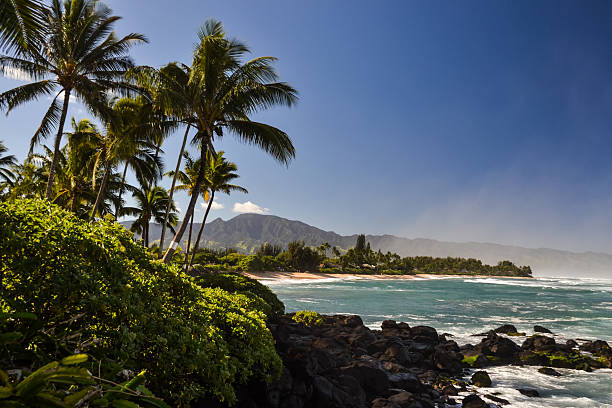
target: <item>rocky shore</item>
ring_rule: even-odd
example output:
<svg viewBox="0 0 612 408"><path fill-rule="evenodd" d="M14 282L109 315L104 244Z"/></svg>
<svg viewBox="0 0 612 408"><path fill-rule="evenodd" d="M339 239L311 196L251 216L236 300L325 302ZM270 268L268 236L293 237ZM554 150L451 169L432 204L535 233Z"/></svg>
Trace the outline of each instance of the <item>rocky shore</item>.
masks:
<svg viewBox="0 0 612 408"><path fill-rule="evenodd" d="M485 333L475 335L475 344L460 346L448 334L439 334L434 328L426 326L411 326L390 320L384 321L380 330L371 330L364 325L360 317L343 315L323 316L316 323L308 324L294 321L293 315L284 315L269 325L276 342L277 350L284 363L282 378L270 384L249 384L240 391L238 407L303 408L307 407L336 408L361 407L384 408L411 408L454 407L481 408L508 405L507 401L487 391L492 381L485 369L490 366L507 365L529 365L542 366L538 371L543 375L560 375L554 368L567 368L587 371L604 367L612 368L612 349L604 340L591 342L570 340L558 345L545 328L536 325L534 335L526 336L511 325L505 325ZM522 394L535 398L539 396L537 389L519 389ZM511 339L523 339L521 345ZM471 380L464 380L471 373Z"/></svg>

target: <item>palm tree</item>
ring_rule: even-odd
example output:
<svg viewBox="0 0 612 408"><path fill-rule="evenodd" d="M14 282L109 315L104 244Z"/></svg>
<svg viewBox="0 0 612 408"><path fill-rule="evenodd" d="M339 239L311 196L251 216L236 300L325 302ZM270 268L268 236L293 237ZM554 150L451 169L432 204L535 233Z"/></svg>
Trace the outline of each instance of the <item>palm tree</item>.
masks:
<svg viewBox="0 0 612 408"><path fill-rule="evenodd" d="M172 118L178 123L186 124L185 132L182 141L171 185L168 204L172 201L183 155L191 126L196 124L193 109L193 101L198 101L198 87L190 83L190 68L184 64L170 63L158 70L151 67L143 66L135 67L128 71L127 77L145 89L155 103L156 108L162 111L164 115ZM163 249L165 241L166 222L162 226L159 250L160 258L163 254ZM166 210L166 221L169 215L170 208L169 205Z"/></svg>
<svg viewBox="0 0 612 408"><path fill-rule="evenodd" d="M213 202L215 197L215 192L222 192L229 195L233 191L239 191L245 193L249 193L246 189L237 185L231 184L231 182L240 176L236 173L237 167L235 163L227 161L224 156L224 152L220 151L216 154L209 150L206 159L206 182L207 190L205 195L205 199L208 203L200 229L197 236L194 249L189 264L189 268L193 263L194 259L197 252L204 227Z"/></svg>
<svg viewBox="0 0 612 408"><path fill-rule="evenodd" d="M187 150L183 154L185 161L184 170L177 173L173 171L166 173L167 176L173 177L173 181L177 180L181 183L175 187L178 190L187 191L189 197L194 190L201 163L201 159L194 160ZM187 267L191 245L191 241L193 225L193 214L189 221L189 230L185 255L185 267ZM205 188L201 190L209 191ZM163 228L162 230L162 237L163 235Z"/></svg>
<svg viewBox="0 0 612 408"><path fill-rule="evenodd" d="M137 177L141 183L152 184L158 179L162 169L161 159L153 154L156 147L149 132L153 126L146 122L142 124L142 105L136 100L124 98L114 102L110 102L106 122L106 133L99 137L93 172L97 175L98 169L103 168L103 175L95 202L90 217L93 219L102 203L109 176L112 174L112 170L123 162L127 163L122 176L124 182L128 164L134 169ZM121 187L119 191L120 196L116 206L117 210L120 205ZM94 187L97 180L92 177Z"/></svg>
<svg viewBox="0 0 612 408"><path fill-rule="evenodd" d="M15 178L15 174L8 167L16 165L17 161L14 155L4 155L8 150L0 140L0 180L4 180L4 183L11 185Z"/></svg>
<svg viewBox="0 0 612 408"><path fill-rule="evenodd" d="M50 8L43 11L43 26L25 48L21 47L11 56L0 56L0 72L5 75L15 70L28 75L34 82L26 84L0 94L0 107L10 112L13 108L44 96L52 96L52 103L31 140L31 149L43 138L48 137L57 124L57 131L54 144L52 165L49 172L45 196L48 200L51 195L63 131L71 96L75 95L94 113L102 115L106 114L105 95L107 91L125 92L133 88L122 79L125 71L134 65L126 54L130 47L138 43L147 42L143 35L131 33L118 40L112 28L119 17L111 15L111 10L96 0L54 0Z"/></svg>
<svg viewBox="0 0 612 408"><path fill-rule="evenodd" d="M160 144L168 133L175 127L174 122L168 120L154 110L153 104L140 97L136 98L123 98L114 103L113 110L118 114L114 121L119 123L114 125L115 131L122 133L122 142L119 152L119 161L125 163L121 181L125 182L128 168L133 170L138 180L146 180L147 183L152 184L160 178L162 171L162 163L159 153L161 149ZM124 189L119 190L120 199ZM117 207L115 213L119 213Z"/></svg>
<svg viewBox="0 0 612 408"><path fill-rule="evenodd" d="M207 150L212 149L216 137L222 137L225 129L243 142L258 146L280 162L286 164L295 156L295 150L291 141L287 134L279 129L264 123L253 121L248 117L258 111L278 105L292 106L297 100L297 91L284 82L277 82L278 76L271 64L277 59L270 57L259 57L242 64L241 59L249 50L244 44L232 39L227 39L220 22L208 20L200 32L191 67L182 67L189 75L188 84L192 98L186 101L182 98L174 98L172 93L163 93L163 106L170 107L180 112L193 112L193 126L198 130L192 141L200 146L200 159L205 163ZM201 166L196 180L195 187L183 219L170 245L163 258L164 262L169 263L186 229L188 222L194 211L201 187L205 181L205 166Z"/></svg>
<svg viewBox="0 0 612 408"><path fill-rule="evenodd" d="M26 50L33 39L40 31L43 25L43 12L45 8L39 1L31 0L0 0L0 49L12 50L18 53Z"/></svg>
<svg viewBox="0 0 612 408"><path fill-rule="evenodd" d="M52 202L62 205L71 211L82 216L91 208L96 198L96 193L92 186L93 167L97 144L101 137L100 133L94 124L83 118L78 124L73 117L72 122L73 132L67 133L68 143L62 150L58 163L65 165L59 165L56 174L56 194ZM48 151L48 157L52 157L53 152Z"/></svg>
<svg viewBox="0 0 612 408"><path fill-rule="evenodd" d="M137 207L125 207L120 210L120 215L128 215L137 217L130 227L130 231L141 235L143 239L143 245L149 248L149 228L151 220L157 223L163 223L165 219L165 211L168 199L168 192L163 188L159 186L150 186L145 184L139 189L134 192L133 196L137 203ZM172 211L168 223L168 227L173 230L172 226L176 225L178 221L178 217L175 212L176 208L175 204L171 203Z"/></svg>

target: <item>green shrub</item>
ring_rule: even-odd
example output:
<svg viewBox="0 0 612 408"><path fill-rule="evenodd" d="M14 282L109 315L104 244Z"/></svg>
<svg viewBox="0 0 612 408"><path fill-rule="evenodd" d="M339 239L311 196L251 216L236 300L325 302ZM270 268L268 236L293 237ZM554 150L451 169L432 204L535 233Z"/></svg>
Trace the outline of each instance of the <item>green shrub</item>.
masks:
<svg viewBox="0 0 612 408"><path fill-rule="evenodd" d="M60 361L54 361L25 376L21 381L12 381L10 376L4 371L0 369L0 406L17 408L36 407L42 408L88 406L109 406L155 408L170 408L162 400L158 398L144 386L146 372L142 372L126 382L113 386L112 383L95 377L86 369L78 366L88 360L88 356L83 354L76 354L65 358Z"/></svg>
<svg viewBox="0 0 612 408"><path fill-rule="evenodd" d="M38 332L46 335L28 335L29 322L16 319L5 329L24 333L23 337L0 349L0 365L36 367L69 355L76 349L92 356L90 370L97 373L99 366L108 379L124 368L138 372L146 369L150 387L155 394L176 405L186 405L193 399L214 397L231 403L235 400L234 385L256 375L267 379L280 371L280 359L275 353L273 339L265 324L264 315L247 296L216 289L203 289L192 283L175 268L167 266L151 257L121 225L109 221L87 222L58 207L38 199L0 203L0 306L3 312L18 314L26 312L36 314L43 327Z"/></svg>
<svg viewBox="0 0 612 408"><path fill-rule="evenodd" d="M229 292L241 294L250 298L254 302L254 305L262 304L267 316L271 317L283 314L285 310L284 305L270 289L256 280L240 274L232 273L204 273L194 278L194 283L205 288L220 288Z"/></svg>
<svg viewBox="0 0 612 408"><path fill-rule="evenodd" d="M293 320L299 323L302 323L307 326L315 326L323 324L323 318L319 313L312 311L306 310L302 310L304 311L299 311L295 313L292 317Z"/></svg>

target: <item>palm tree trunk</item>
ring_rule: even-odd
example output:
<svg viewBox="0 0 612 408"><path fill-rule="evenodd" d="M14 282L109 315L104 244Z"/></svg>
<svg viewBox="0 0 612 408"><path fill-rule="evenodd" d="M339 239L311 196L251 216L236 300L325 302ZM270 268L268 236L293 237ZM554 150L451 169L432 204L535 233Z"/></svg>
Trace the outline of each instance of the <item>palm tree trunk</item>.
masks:
<svg viewBox="0 0 612 408"><path fill-rule="evenodd" d="M189 262L189 257L191 242L193 223L193 221L194 217L192 216L190 220L190 225L189 229L187 245L185 254L184 267L186 271L188 268Z"/></svg>
<svg viewBox="0 0 612 408"><path fill-rule="evenodd" d="M49 171L48 179L46 188L45 199L50 200L53 186L59 153L62 135L63 135L63 129L69 105L70 93L70 89L66 89L64 92L64 98L61 116L58 128L58 132L56 136L54 146L54 150L51 167Z"/></svg>
<svg viewBox="0 0 612 408"><path fill-rule="evenodd" d="M169 192L169 196L165 214L164 222L162 226L162 229L160 241L159 252L160 256L164 253L163 249L166 229L168 222L169 215L173 197L174 190L178 174L180 170L180 166L182 158L186 143L189 130L191 125L189 124L186 129L179 155L178 159L172 182L171 188Z"/></svg>
<svg viewBox="0 0 612 408"><path fill-rule="evenodd" d="M94 219L98 209L103 199L104 192L110 172L111 167L109 163L107 163L105 167L105 171L95 203L91 213L90 220Z"/></svg>
<svg viewBox="0 0 612 408"><path fill-rule="evenodd" d="M149 246L149 225L150 221L151 220L147 219L144 226L144 233L143 242L145 247L148 248Z"/></svg>
<svg viewBox="0 0 612 408"><path fill-rule="evenodd" d="M192 266L195 256L199 247L199 243L202 235L203 230L205 226L206 220L210 210L214 199L215 190L212 190L211 194L205 214L196 240L193 252L191 259L189 263L188 270Z"/></svg>
<svg viewBox="0 0 612 408"><path fill-rule="evenodd" d="M122 178L122 179L119 191L118 199L118 203L115 209L115 216L118 220L119 216L119 206L121 202L121 199L124 186L127 172L128 168L128 162L126 162L123 173Z"/></svg>
<svg viewBox="0 0 612 408"><path fill-rule="evenodd" d="M205 179L206 163L206 154L210 138L210 133L209 137L201 142L201 164L192 193L190 201L184 217L169 247L165 253L162 259L164 263L169 264L176 249L187 227L188 221L193 214L198 197L199 197L200 189Z"/></svg>

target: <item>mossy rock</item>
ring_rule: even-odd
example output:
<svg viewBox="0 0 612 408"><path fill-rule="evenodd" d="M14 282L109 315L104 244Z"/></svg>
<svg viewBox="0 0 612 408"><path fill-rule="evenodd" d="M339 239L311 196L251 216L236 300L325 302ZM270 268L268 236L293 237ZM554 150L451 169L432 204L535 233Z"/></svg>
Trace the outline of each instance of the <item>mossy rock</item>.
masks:
<svg viewBox="0 0 612 408"><path fill-rule="evenodd" d="M477 371L472 375L471 380L474 385L478 387L489 387L493 384L490 377L486 371Z"/></svg>
<svg viewBox="0 0 612 408"><path fill-rule="evenodd" d="M463 360L462 358L462 363L470 367L475 368L481 368L490 365L490 363L488 359L482 354L478 354L474 355L464 355Z"/></svg>

